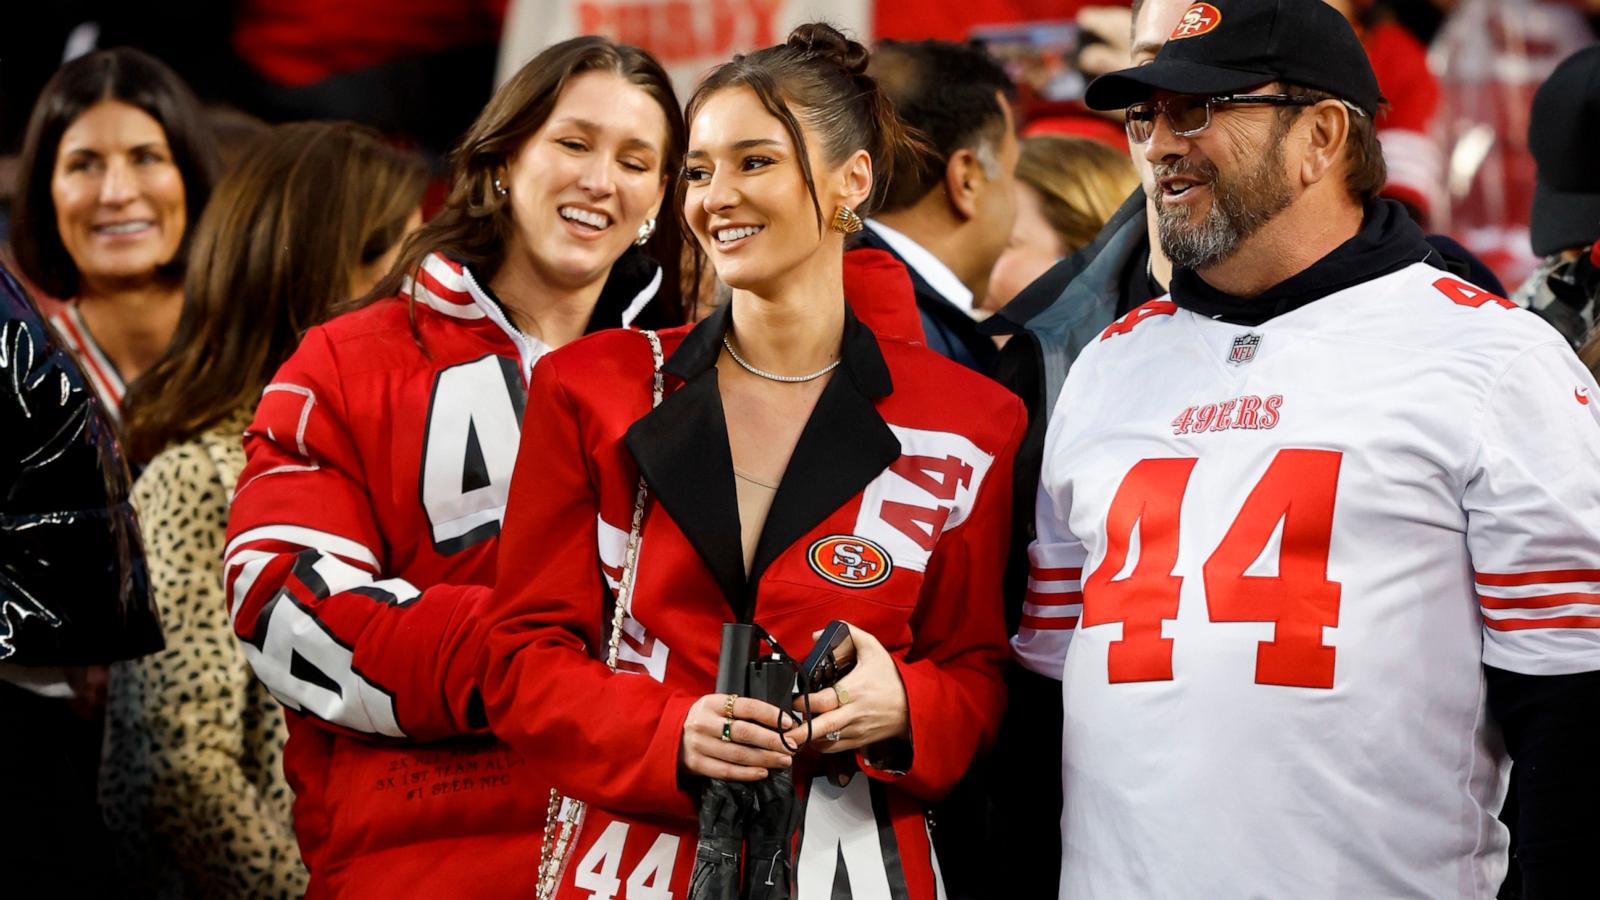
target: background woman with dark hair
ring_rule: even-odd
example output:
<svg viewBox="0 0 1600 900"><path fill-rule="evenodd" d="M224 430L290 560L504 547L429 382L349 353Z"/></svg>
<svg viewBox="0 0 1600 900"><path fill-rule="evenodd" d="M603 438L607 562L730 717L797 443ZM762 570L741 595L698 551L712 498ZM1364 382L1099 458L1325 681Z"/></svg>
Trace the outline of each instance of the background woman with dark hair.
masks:
<svg viewBox="0 0 1600 900"><path fill-rule="evenodd" d="M925 821L926 805L945 796L996 732L1004 700L1005 637L1000 602L1012 455L1026 423L1020 402L992 382L918 344L872 332L845 304L843 244L891 168L920 158L887 98L866 72L867 50L826 25L801 25L785 44L736 58L707 76L688 107L691 129L681 210L732 299L694 327L647 336L613 331L553 352L536 370L525 417L537 425L518 455L482 678L491 726L573 800L588 804L575 839L548 847L543 868L561 899L643 892L684 898L700 865L733 896L854 896L930 900L944 894ZM850 625L838 655L855 665L838 683L793 701L811 719L799 725L785 695L773 703L716 689L723 624L757 624L798 658L833 619ZM761 823L721 830L704 805L696 844L696 801L761 794ZM772 771L789 770L805 804L789 821L795 791ZM802 837L789 865L795 824Z"/></svg>
<svg viewBox="0 0 1600 900"><path fill-rule="evenodd" d="M86 55L63 66L44 88L35 105L21 155L10 242L20 270L42 293L70 304L51 320L79 359L110 415L116 418L126 385L163 354L180 317L188 227L198 219L219 173L218 153L192 92L165 65L137 49L119 48Z"/></svg>
<svg viewBox="0 0 1600 900"><path fill-rule="evenodd" d="M217 187L213 202L194 228L194 255L185 284L185 306L174 340L164 356L131 386L125 405L127 446L149 464L134 487L155 595L166 629L168 649L112 668L100 789L102 809L116 838L128 883L160 897L299 897L307 881L291 825L292 795L280 761L287 730L279 704L253 676L231 632L222 585L222 557L229 501L246 460L241 440L263 389L308 328L324 320L335 307L367 292L392 261L406 230L416 225L427 174L420 160L392 149L370 130L341 122L279 125L257 142Z"/></svg>
<svg viewBox="0 0 1600 900"><path fill-rule="evenodd" d="M452 157L452 186L442 211L405 243L397 264L365 307L312 329L267 387L244 439L247 459L231 509L224 575L235 632L254 671L286 708L290 736L283 762L297 793L294 826L311 875L309 896L521 898L530 895L545 817L550 773L491 736L472 677L485 630L477 620L494 582L499 526L520 434L529 370L544 353L593 329L624 324L653 302L681 310L677 280L654 271L643 289L606 298L603 290L630 246L655 244L676 234L659 213L685 146L681 112L666 74L654 59L635 48L588 36L553 45L530 62L491 99Z"/></svg>

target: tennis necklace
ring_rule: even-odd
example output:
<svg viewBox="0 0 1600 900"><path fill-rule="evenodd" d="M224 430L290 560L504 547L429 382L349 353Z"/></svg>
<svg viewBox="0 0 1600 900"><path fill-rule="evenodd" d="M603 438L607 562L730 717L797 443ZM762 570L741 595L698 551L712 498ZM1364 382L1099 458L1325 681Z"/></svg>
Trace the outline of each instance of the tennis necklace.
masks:
<svg viewBox="0 0 1600 900"><path fill-rule="evenodd" d="M788 376L768 372L754 366L742 358L733 346L725 333L721 341L731 357L740 367L754 375L771 381L785 383L800 383L812 381L825 375L837 368L842 360L837 359L820 370L808 374Z"/></svg>

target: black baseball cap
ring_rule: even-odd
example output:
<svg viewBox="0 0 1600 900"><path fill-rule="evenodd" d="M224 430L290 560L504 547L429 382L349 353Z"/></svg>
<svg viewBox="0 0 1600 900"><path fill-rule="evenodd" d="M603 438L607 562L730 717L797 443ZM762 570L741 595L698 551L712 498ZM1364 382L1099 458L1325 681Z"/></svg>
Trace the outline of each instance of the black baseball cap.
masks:
<svg viewBox="0 0 1600 900"><path fill-rule="evenodd" d="M1084 103L1094 110L1116 110L1147 99L1158 90L1195 95L1216 95L1241 92L1271 81L1287 81L1340 97L1372 116L1384 101L1373 69L1358 36L1343 15L1322 0L1214 0L1192 4L1154 60L1146 65L1101 75L1088 86Z"/></svg>
<svg viewBox="0 0 1600 900"><path fill-rule="evenodd" d="M1600 239L1600 171L1594 162L1600 142L1600 46L1592 46L1576 52L1560 63L1535 93L1530 119L1529 146L1538 168L1531 220L1531 245L1535 253L1544 257L1565 249L1586 247Z"/></svg>

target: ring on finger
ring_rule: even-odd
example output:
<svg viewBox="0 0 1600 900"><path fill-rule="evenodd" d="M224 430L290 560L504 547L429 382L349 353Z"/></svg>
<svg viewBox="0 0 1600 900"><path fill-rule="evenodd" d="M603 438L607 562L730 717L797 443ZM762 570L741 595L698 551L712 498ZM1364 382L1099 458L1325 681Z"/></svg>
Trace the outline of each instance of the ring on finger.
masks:
<svg viewBox="0 0 1600 900"><path fill-rule="evenodd" d="M732 731L734 720L732 717L725 719L720 737L723 742L733 742Z"/></svg>
<svg viewBox="0 0 1600 900"><path fill-rule="evenodd" d="M734 716L734 705L739 696L737 693L730 693L725 700L723 712L725 717L731 720Z"/></svg>
<svg viewBox="0 0 1600 900"><path fill-rule="evenodd" d="M842 737L842 730L835 730L829 732L825 735L826 739L831 742L838 742Z"/></svg>
<svg viewBox="0 0 1600 900"><path fill-rule="evenodd" d="M850 701L850 696L846 689L839 685L834 685L839 706L847 705Z"/></svg>

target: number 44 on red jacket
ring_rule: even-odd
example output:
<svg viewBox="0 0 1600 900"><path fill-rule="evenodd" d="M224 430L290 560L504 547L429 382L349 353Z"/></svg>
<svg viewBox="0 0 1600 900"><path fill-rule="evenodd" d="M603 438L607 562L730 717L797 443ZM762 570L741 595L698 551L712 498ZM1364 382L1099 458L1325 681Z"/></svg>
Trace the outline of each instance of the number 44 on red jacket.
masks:
<svg viewBox="0 0 1600 900"><path fill-rule="evenodd" d="M514 330L469 270L436 254L405 293L313 328L267 388L244 440L249 457L231 511L225 575L233 624L254 671L286 708L290 734L283 763L294 791L296 833L311 874L310 897L522 897L530 895L548 796L548 784L521 754L489 737L466 666L477 654L476 618L493 582L499 525L519 441L527 372L546 347Z"/></svg>
<svg viewBox="0 0 1600 900"><path fill-rule="evenodd" d="M684 897L696 847L695 798L678 765L682 728L691 704L714 690L722 624L749 616L798 657L831 619L845 620L877 637L896 661L909 704L910 754L892 765L873 753L857 753L858 772L843 789L815 773L816 754L797 756L796 781L807 791L795 864L800 897L832 896L840 884L857 900L933 900L944 895L922 810L949 791L996 732L1003 705L1004 626L999 597L1009 518L1011 461L1026 420L1019 401L996 385L920 346L876 335L847 315L840 362L799 439L770 509L749 576L744 572L734 478L714 365L731 317L726 306L693 329L662 332L667 396L652 412L653 354L644 336L619 331L595 335L548 355L533 374L527 415L541 430L523 443L508 505L483 693L495 730L568 795L590 804L557 893L564 900ZM641 471L650 485L629 615L623 622L617 674L604 666L611 596L621 569Z"/></svg>

